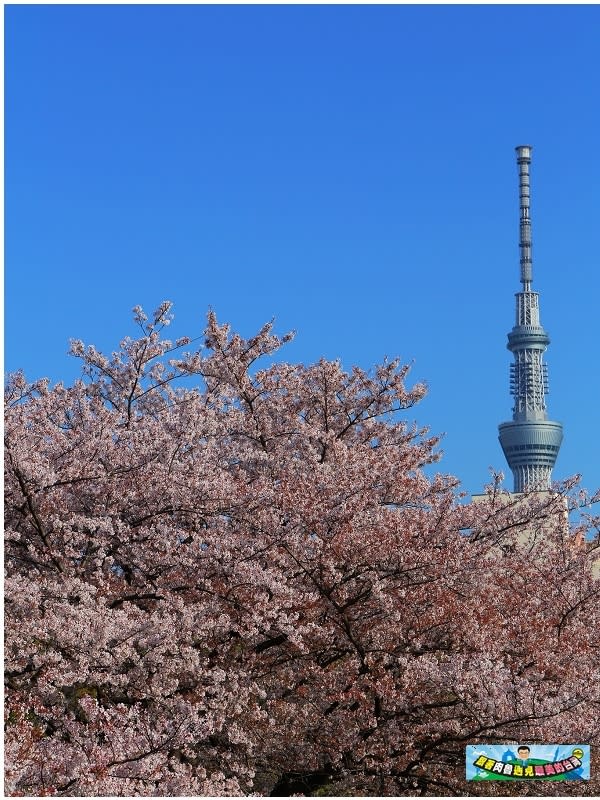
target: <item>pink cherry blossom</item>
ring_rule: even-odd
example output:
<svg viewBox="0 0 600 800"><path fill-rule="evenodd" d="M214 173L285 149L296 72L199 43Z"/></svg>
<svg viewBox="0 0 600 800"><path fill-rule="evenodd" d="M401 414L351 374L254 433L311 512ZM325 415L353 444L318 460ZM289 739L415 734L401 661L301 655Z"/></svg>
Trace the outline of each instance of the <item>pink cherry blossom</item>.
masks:
<svg viewBox="0 0 600 800"><path fill-rule="evenodd" d="M571 480L548 493L511 497L496 479L479 503L467 503L455 478L432 471L439 459L438 438L411 420L426 387L408 385L409 367L389 360L369 372L322 360L311 366L270 361L291 336L278 337L271 322L248 340L232 332L211 313L199 349L184 352L194 339L163 340L172 305L165 301L150 318L137 306L133 313L142 336L125 339L110 357L76 340L70 351L83 362L83 379L68 387L12 376L5 392L6 612L5 793L12 796L453 795L474 793L464 779L464 746L481 742L571 742L600 744L598 518L585 515L573 534L566 523L566 507L590 503ZM598 777L586 783L536 783L536 793L598 795ZM477 793L505 795L522 784L477 784Z"/></svg>

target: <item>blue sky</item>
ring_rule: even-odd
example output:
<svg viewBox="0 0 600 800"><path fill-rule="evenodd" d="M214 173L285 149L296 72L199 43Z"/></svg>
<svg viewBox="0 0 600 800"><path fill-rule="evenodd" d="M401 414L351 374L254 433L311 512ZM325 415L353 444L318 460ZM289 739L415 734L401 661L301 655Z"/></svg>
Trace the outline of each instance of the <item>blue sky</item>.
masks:
<svg viewBox="0 0 600 800"><path fill-rule="evenodd" d="M24 368L28 377L70 382L79 374L79 363L66 354L70 336L111 351L125 334L136 334L129 310L138 303L151 311L165 298L175 302L171 336L200 334L208 307L246 336L274 316L278 332L298 331L282 358L310 363L323 357L366 368L390 355L414 362L413 377L427 380L431 394L410 416L444 436L442 470L459 476L467 492L480 492L492 466L509 472L497 441L497 423L511 419L506 335L514 323L514 292L519 291L517 177L514 146L533 144L532 185L534 288L541 293L541 319L549 334L550 416L564 423L565 437L554 475L558 478L580 472L588 489L600 487L600 380L598 364L598 255L600 251L599 68L600 10L599 6L21 6L6 6L5 169L5 370Z"/></svg>

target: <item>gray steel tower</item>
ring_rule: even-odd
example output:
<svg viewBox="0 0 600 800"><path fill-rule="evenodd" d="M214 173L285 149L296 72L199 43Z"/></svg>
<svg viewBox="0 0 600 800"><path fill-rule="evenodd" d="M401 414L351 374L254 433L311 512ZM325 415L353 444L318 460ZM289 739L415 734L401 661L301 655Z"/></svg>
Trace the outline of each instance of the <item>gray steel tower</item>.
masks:
<svg viewBox="0 0 600 800"><path fill-rule="evenodd" d="M499 424L499 440L514 477L514 492L521 492L527 489L550 489L551 475L562 440L562 424L548 420L545 397L548 392L547 367L541 360L550 340L540 323L538 293L531 291L532 272L529 166L531 162L531 146L524 145L516 147L519 178L520 215L520 267L522 290L516 294L516 323L508 337L507 347L514 354L514 362L510 368L510 386L514 401L512 421Z"/></svg>

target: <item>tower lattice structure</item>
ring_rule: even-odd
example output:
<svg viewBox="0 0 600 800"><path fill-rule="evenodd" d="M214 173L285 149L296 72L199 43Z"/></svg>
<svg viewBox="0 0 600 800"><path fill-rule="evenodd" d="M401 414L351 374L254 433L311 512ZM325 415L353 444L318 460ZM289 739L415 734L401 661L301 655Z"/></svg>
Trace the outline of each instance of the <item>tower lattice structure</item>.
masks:
<svg viewBox="0 0 600 800"><path fill-rule="evenodd" d="M540 322L539 295L532 290L532 249L530 203L530 180L531 146L523 145L516 148L519 178L520 228L519 234L521 291L516 294L516 322L508 336L507 348L513 353L514 361L510 366L510 388L514 401L512 421L499 424L499 440L514 478L514 492L522 492L528 489L546 490L550 488L552 471L562 442L562 424L548 420L546 401L548 390L547 366L543 362L543 356L551 340Z"/></svg>

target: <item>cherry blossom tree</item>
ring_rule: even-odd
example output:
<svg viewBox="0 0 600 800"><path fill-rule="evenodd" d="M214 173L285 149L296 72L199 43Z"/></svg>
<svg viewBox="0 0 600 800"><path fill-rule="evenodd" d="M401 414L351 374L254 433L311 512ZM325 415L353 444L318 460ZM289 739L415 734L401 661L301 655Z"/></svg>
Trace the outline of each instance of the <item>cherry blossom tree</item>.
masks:
<svg viewBox="0 0 600 800"><path fill-rule="evenodd" d="M83 376L71 388L11 375L5 394L6 793L10 795L123 796L508 794L534 790L522 784L465 784L464 746L481 742L600 742L598 544L582 540L599 519L584 519L575 537L565 521L565 508L586 502L571 481L549 492L513 498L496 479L480 503L467 503L453 477L433 473L439 439L408 420L410 409L426 394L424 385L407 386L408 367L389 360L368 373L323 360L308 367L272 359L291 336L277 337L269 324L246 340L210 315L201 347L187 338L171 342L163 337L171 306L164 302L151 318L134 308L139 338L126 338L110 357L75 340L70 351L83 362ZM599 783L535 784L535 794L598 793Z"/></svg>

